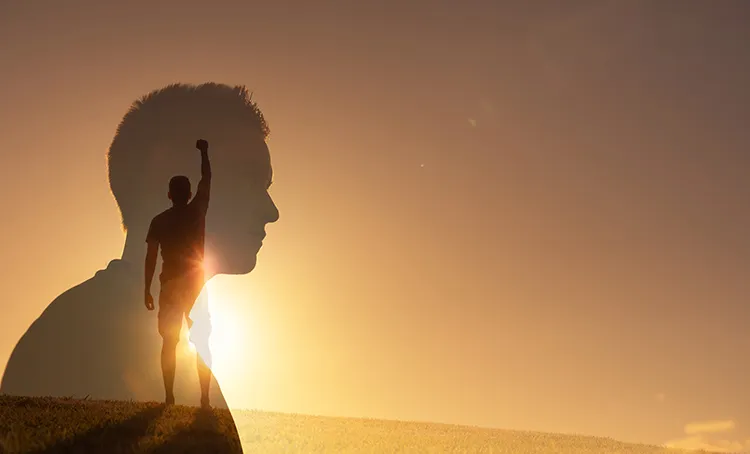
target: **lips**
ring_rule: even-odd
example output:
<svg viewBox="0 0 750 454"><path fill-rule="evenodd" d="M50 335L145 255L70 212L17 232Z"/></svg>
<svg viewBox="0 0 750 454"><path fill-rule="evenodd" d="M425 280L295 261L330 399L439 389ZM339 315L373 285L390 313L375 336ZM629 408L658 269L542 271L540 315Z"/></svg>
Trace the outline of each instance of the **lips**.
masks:
<svg viewBox="0 0 750 454"><path fill-rule="evenodd" d="M257 249L259 250L263 245L263 241L266 235L264 232L260 233L256 232L252 232L254 233L251 233L252 239L252 241Z"/></svg>
<svg viewBox="0 0 750 454"><path fill-rule="evenodd" d="M266 235L266 232L264 231L259 232L257 231L252 231L249 233L253 236L258 238L261 242L265 239Z"/></svg>

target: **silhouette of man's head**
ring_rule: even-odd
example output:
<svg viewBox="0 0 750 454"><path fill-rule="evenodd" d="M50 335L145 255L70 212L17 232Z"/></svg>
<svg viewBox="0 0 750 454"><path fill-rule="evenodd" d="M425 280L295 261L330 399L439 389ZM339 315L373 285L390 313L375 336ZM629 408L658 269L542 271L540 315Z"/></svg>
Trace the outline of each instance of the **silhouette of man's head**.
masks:
<svg viewBox="0 0 750 454"><path fill-rule="evenodd" d="M191 198L190 180L198 181L200 176L200 153L195 148L196 138L206 138L209 143L213 178L206 227L206 257L216 273L241 274L250 272L255 266L256 256L265 235L265 224L278 220L278 211L268 193L272 175L270 156L266 141L269 129L263 115L245 87L210 83L199 85L175 84L149 93L135 102L122 120L108 152L108 170L110 187L120 209L123 227L128 235L128 241L145 241L145 234L152 217L170 207L164 196L165 185L169 184L169 198L176 204Z"/></svg>
<svg viewBox="0 0 750 454"><path fill-rule="evenodd" d="M168 198L172 201L174 205L184 205L188 203L192 196L190 179L182 175L171 177L169 184Z"/></svg>

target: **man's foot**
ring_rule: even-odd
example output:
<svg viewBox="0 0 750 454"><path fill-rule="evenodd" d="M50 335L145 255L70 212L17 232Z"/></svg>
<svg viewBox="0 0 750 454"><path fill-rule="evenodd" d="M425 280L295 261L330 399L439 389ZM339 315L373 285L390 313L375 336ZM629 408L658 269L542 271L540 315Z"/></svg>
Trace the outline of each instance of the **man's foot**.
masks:
<svg viewBox="0 0 750 454"><path fill-rule="evenodd" d="M201 408L204 409L208 409L212 408L210 406L209 398L204 396L205 397L201 397Z"/></svg>
<svg viewBox="0 0 750 454"><path fill-rule="evenodd" d="M174 396L167 396L165 402L165 403L167 406L171 406L175 404L175 400Z"/></svg>

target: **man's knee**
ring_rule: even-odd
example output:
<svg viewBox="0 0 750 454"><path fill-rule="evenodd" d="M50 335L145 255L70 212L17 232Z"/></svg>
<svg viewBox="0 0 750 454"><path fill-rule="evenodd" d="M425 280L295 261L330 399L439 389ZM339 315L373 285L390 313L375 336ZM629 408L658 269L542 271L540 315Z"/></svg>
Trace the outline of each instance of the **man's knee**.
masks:
<svg viewBox="0 0 750 454"><path fill-rule="evenodd" d="M167 352L176 351L177 346L179 342L179 336L168 335L170 336L163 336L163 340L162 347L163 351Z"/></svg>

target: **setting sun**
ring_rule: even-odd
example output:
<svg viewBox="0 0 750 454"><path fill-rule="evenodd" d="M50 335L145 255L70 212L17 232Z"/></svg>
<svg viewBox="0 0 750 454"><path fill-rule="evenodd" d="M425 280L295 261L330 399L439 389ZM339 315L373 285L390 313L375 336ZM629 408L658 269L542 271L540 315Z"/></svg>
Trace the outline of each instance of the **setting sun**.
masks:
<svg viewBox="0 0 750 454"><path fill-rule="evenodd" d="M212 361L212 370L217 380L221 382L223 390L231 407L242 407L248 405L248 398L245 394L241 377L247 377L252 368L255 356L253 352L254 346L258 344L252 340L252 320L247 309L242 307L239 302L248 300L248 296L240 293L235 289L211 281L204 287L203 292L208 292L209 304L211 314L212 332L210 338L210 345ZM181 354L193 359L196 353L196 347L189 339L189 332L185 323L181 336Z"/></svg>
<svg viewBox="0 0 750 454"><path fill-rule="evenodd" d="M222 375L226 373L239 373L243 361L248 359L245 349L247 343L245 334L241 328L243 316L234 312L230 299L222 298L215 288L209 285L206 289L209 293L209 299L212 310L211 318L213 327L210 342L214 360L214 372Z"/></svg>

